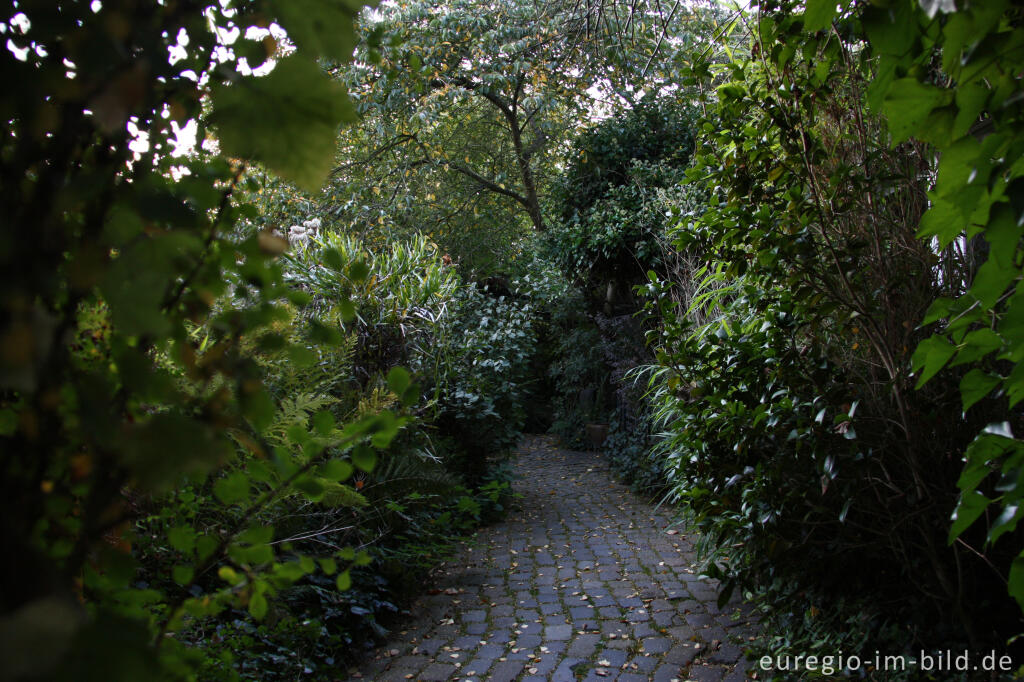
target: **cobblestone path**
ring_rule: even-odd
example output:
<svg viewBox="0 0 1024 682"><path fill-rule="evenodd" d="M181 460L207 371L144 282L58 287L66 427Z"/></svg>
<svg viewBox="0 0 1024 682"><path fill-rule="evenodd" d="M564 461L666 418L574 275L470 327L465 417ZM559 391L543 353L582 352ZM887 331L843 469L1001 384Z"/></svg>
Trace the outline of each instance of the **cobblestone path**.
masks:
<svg viewBox="0 0 1024 682"><path fill-rule="evenodd" d="M508 682L513 680L730 681L749 679L742 649L757 627L739 602L718 610L715 584L694 574L692 544L684 528L671 528L669 514L656 509L614 481L599 454L558 450L548 437L530 436L521 444L516 463L516 490L524 496L504 522L483 529L445 568L437 585L413 607L414 621L352 677L379 680L485 680Z"/></svg>

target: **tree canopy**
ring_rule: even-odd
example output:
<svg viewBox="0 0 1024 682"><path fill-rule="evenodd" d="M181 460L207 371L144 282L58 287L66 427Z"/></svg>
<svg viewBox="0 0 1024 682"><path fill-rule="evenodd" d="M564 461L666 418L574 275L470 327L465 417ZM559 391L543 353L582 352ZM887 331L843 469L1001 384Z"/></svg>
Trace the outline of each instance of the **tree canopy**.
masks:
<svg viewBox="0 0 1024 682"><path fill-rule="evenodd" d="M542 233L549 225L545 202L569 140L591 119L636 96L644 87L660 88L675 52L659 47L662 37L635 30L645 14L656 15L652 6L638 2L631 12L631 33L609 22L587 27L592 18L577 5L522 1L493 5L468 0L454 3L405 2L382 7L365 26L364 35L382 37L379 49L362 48L360 60L340 73L356 99L363 123L349 129L340 142L341 162L332 175L331 204L350 223L426 231L470 260L521 237L526 226ZM678 14L664 28L671 37L698 31L698 14ZM636 55L649 53L649 75L642 74Z"/></svg>

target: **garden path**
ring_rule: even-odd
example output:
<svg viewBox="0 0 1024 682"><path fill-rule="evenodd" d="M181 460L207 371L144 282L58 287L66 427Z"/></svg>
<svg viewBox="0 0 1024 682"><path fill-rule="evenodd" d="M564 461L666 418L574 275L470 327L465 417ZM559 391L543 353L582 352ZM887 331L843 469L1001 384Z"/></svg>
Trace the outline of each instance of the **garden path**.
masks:
<svg viewBox="0 0 1024 682"><path fill-rule="evenodd" d="M595 454L558 449L550 437L529 435L520 446L515 461L520 502L503 522L484 528L443 567L438 584L413 607L414 621L358 671L349 671L352 678L383 680L474 680L504 682L516 680L723 681L745 680L749 668L741 649L757 630L747 608L736 601L719 610L715 582L695 576L693 543L685 528L672 526L671 514L653 507L613 479L604 460Z"/></svg>

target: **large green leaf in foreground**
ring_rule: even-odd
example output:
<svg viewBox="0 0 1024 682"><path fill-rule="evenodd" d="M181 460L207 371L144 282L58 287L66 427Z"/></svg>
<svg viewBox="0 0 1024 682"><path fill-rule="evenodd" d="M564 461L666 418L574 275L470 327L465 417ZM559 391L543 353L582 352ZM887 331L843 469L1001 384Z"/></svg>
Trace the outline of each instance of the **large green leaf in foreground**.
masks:
<svg viewBox="0 0 1024 682"><path fill-rule="evenodd" d="M336 130L342 122L355 120L356 114L347 97L343 86L331 80L314 61L295 55L280 61L268 75L244 77L233 84L214 86L211 123L216 127L222 150L227 154L261 162L280 176L306 190L319 190L334 162Z"/></svg>

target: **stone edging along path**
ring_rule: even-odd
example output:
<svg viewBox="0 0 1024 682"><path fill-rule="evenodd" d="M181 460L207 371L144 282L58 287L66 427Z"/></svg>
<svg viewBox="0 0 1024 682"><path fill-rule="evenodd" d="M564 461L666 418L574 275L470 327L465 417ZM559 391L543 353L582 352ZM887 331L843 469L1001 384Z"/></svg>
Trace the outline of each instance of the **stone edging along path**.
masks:
<svg viewBox="0 0 1024 682"><path fill-rule="evenodd" d="M697 577L691 541L683 528L672 528L670 515L632 494L627 487L615 482L599 454L560 450L548 436L528 436L521 445L515 461L520 502L503 522L483 529L443 567L438 584L413 607L413 621L359 670L350 671L350 679L440 681L587 680L652 681L736 681L749 679L750 664L743 657L743 647L756 633L756 623L738 600L719 610L715 582Z"/></svg>

